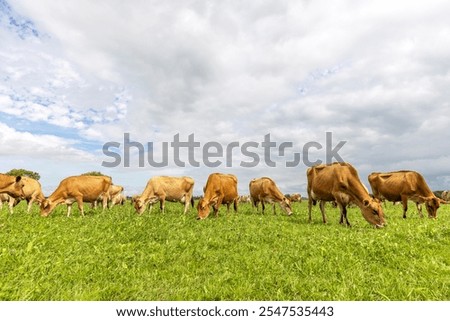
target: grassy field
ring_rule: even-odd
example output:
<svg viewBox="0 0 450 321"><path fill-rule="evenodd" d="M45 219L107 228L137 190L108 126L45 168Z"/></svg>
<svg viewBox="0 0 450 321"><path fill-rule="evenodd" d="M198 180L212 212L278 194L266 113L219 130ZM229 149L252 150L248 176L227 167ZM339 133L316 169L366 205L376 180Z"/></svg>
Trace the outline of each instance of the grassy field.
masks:
<svg viewBox="0 0 450 321"><path fill-rule="evenodd" d="M312 224L307 222L307 203L294 204L294 215L290 217L281 214L279 207L275 216L270 210L264 215L256 214L248 204L242 204L238 214L221 209L219 218L210 217L202 221L195 221L196 212L193 208L188 215L183 215L181 204L167 204L164 216L156 209L141 216L136 215L130 204L106 211L86 209L86 216L81 218L76 208L70 218L65 217L66 206L60 206L47 218L41 218L35 206L32 214L25 213L26 204L22 202L11 216L4 207L0 215L0 300L89 300L144 300L352 300L384 301L389 300L450 300L450 206L443 206L438 212L438 219L419 218L415 206L411 206L406 220L402 218L401 206L386 205L387 228L375 229L363 220L359 209L350 209L348 216L353 226L349 228L339 225L338 210L327 206L329 224L323 225L318 207L314 209Z"/></svg>

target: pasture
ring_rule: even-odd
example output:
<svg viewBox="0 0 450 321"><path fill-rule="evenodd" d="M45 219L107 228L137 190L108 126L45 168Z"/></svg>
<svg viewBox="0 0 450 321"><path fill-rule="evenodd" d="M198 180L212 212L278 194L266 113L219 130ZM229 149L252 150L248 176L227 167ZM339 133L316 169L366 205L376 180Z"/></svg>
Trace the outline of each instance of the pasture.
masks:
<svg viewBox="0 0 450 321"><path fill-rule="evenodd" d="M249 204L240 204L240 212L227 215L225 207L221 208L218 219L212 216L202 221L195 221L196 210L191 208L187 215L182 215L182 204L166 203L166 214L161 214L157 208L138 217L130 204L115 207L103 213L85 206L86 217L81 217L76 207L72 212L72 217L66 218L66 206L59 206L47 219L39 216L38 207L34 206L31 214L26 214L26 202L20 203L11 216L4 206L0 217L0 300L56 300L111 301L140 300L145 301L178 300L363 300L374 301L397 300L450 300L450 205L442 206L438 212L438 219L419 218L414 205L409 207L407 220L402 219L402 206L384 205L388 227L374 230L363 218L358 208L349 208L348 217L353 226L349 228L339 225L339 210L327 206L328 224L322 224L319 208L314 207L312 224L307 221L307 201L293 205L294 215L288 218L277 206L277 215L272 214L271 207L264 215L256 214Z"/></svg>

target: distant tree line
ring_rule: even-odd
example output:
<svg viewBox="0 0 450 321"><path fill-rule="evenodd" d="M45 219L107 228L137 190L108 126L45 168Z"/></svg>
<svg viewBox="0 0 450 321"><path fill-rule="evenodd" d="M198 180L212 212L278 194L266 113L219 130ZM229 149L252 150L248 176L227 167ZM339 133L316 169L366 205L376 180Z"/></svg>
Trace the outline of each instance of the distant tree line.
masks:
<svg viewBox="0 0 450 321"><path fill-rule="evenodd" d="M18 176L25 176L38 180L40 179L40 174L36 172L24 169L12 169L4 174L7 174L5 175Z"/></svg>
<svg viewBox="0 0 450 321"><path fill-rule="evenodd" d="M34 179L39 180L41 176L38 172L30 171L32 170L22 169L12 169L5 173L6 175L17 176L26 176ZM98 176L107 176L102 173L98 171L92 171L81 174L81 175Z"/></svg>

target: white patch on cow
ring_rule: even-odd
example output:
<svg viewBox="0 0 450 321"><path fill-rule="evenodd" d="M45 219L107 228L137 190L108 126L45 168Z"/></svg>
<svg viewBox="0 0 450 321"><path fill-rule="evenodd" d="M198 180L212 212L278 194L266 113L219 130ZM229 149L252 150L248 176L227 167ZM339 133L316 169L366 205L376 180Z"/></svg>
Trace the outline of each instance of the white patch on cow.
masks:
<svg viewBox="0 0 450 321"><path fill-rule="evenodd" d="M70 205L76 202L76 199L74 198L67 198L64 202L65 204Z"/></svg>

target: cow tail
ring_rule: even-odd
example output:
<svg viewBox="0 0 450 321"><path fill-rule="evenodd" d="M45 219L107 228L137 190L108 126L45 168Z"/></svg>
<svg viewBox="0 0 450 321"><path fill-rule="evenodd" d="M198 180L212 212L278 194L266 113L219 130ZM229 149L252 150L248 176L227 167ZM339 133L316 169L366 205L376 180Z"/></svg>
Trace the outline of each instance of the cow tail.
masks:
<svg viewBox="0 0 450 321"><path fill-rule="evenodd" d="M192 208L194 208L194 196L193 198L192 195L190 200Z"/></svg>

